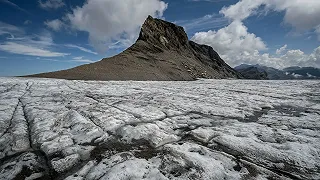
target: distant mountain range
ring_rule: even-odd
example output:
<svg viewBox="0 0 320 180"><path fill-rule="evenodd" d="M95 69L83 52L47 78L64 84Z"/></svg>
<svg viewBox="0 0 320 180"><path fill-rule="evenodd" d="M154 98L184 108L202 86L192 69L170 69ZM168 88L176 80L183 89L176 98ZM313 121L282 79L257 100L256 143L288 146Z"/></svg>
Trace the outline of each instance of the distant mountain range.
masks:
<svg viewBox="0 0 320 180"><path fill-rule="evenodd" d="M253 66L248 66L242 65L244 66L237 69L236 70L243 75L244 78L247 79L264 80L270 79L268 77L268 76L267 72L263 70L260 68Z"/></svg>
<svg viewBox="0 0 320 180"><path fill-rule="evenodd" d="M286 69L281 70L274 68L260 65L256 65L242 64L234 68L236 70L242 74L246 79L259 79L280 80L301 79L320 79L320 70L319 68L309 67L299 67L297 66L285 68Z"/></svg>

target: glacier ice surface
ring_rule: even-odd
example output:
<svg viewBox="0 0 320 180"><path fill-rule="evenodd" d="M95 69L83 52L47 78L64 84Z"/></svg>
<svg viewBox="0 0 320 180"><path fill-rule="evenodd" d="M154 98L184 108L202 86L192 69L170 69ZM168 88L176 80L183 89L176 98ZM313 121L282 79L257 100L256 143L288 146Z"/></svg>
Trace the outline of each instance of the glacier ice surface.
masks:
<svg viewBox="0 0 320 180"><path fill-rule="evenodd" d="M320 179L320 81L258 81L236 80L201 80L190 82L142 82L128 81L124 82L74 81L48 79L14 78L0 78L0 179L61 179L74 180L117 179L152 179L156 180L169 179L286 179Z"/></svg>

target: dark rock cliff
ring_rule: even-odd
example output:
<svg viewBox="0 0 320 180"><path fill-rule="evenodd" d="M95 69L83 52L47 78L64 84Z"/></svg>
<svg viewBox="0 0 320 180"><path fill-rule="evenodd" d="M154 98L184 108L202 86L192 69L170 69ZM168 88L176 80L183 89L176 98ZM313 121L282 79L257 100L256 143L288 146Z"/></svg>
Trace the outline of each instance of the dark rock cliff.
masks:
<svg viewBox="0 0 320 180"><path fill-rule="evenodd" d="M194 80L198 78L240 78L243 76L233 69L222 60L218 54L210 46L200 45L194 42L188 40L188 37L183 28L172 23L153 18L149 16L144 23L136 43L123 52L113 57L103 59L98 62L86 65L79 66L71 69L61 71L32 75L28 77L40 77L85 80Z"/></svg>
<svg viewBox="0 0 320 180"><path fill-rule="evenodd" d="M240 72L243 76L245 79L262 80L269 80L267 72L263 70L260 70L256 67L253 66L243 69L238 70L238 72Z"/></svg>

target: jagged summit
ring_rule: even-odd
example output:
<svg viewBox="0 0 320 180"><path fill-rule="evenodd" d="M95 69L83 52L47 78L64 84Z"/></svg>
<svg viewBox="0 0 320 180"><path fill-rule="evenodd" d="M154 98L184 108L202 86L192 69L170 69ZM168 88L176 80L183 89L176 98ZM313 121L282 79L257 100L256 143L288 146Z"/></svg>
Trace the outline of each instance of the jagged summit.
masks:
<svg viewBox="0 0 320 180"><path fill-rule="evenodd" d="M198 78L241 78L242 76L223 61L218 54L210 46L202 45L189 41L186 33L183 28L172 23L149 16L141 27L139 37L135 43L123 52L113 57L104 59L98 62L86 65L79 66L71 69L61 71L32 75L30 77L37 77L54 78L78 80L194 80Z"/></svg>
<svg viewBox="0 0 320 180"><path fill-rule="evenodd" d="M148 17L142 26L138 40L139 41L140 40L157 45L163 48L173 49L177 49L186 48L188 44L188 37L186 33L183 28L172 23L164 21L160 19L153 18L152 16L148 16Z"/></svg>

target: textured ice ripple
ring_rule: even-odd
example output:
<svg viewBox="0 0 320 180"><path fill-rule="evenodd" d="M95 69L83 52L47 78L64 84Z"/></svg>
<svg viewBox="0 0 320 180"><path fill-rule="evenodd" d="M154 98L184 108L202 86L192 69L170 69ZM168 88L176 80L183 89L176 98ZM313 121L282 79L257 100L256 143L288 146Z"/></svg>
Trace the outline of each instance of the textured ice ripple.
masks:
<svg viewBox="0 0 320 180"><path fill-rule="evenodd" d="M196 179L320 179L320 126L319 81L255 81L233 80L200 80L192 82L111 82L75 81L44 79L0 78L0 179L62 179L73 180L118 179Z"/></svg>

